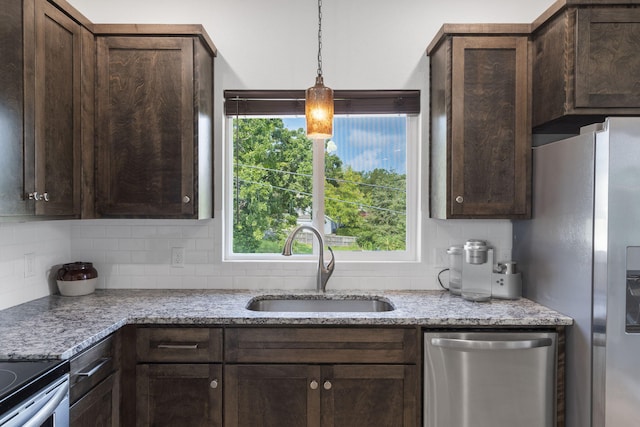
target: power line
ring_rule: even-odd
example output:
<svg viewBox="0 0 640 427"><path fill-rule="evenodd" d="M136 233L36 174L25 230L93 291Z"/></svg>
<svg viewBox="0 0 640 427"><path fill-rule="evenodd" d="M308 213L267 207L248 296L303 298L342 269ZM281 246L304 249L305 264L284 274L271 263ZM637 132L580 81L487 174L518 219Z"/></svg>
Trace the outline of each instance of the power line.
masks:
<svg viewBox="0 0 640 427"><path fill-rule="evenodd" d="M328 197L325 197L325 200L330 200L338 202L347 204L356 205L360 207L364 207L369 208L374 210L383 211L394 213L402 215L406 215L406 211L399 211L391 209L375 206L365 204L357 202L348 201L340 199ZM271 188L294 193L297 195L313 196L311 193L290 189L269 184L241 179L239 179L240 182L262 186L267 186Z"/></svg>
<svg viewBox="0 0 640 427"><path fill-rule="evenodd" d="M363 183L341 179L334 178L330 178L326 177L325 179L328 181L332 181L337 182L346 183L375 188L386 189L399 192L404 192L407 191L403 188L380 185L373 184ZM298 176L306 177L310 178L313 176L310 174L305 174L294 172L258 166L239 163L235 165L247 168L279 173Z"/></svg>

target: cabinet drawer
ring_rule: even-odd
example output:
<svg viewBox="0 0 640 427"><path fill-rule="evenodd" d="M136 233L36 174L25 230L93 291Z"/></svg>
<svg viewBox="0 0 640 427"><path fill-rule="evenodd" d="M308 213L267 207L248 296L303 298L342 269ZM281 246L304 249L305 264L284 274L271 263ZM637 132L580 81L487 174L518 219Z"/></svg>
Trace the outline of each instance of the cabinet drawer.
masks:
<svg viewBox="0 0 640 427"><path fill-rule="evenodd" d="M218 328L138 328L136 334L136 350L138 362L217 362L222 361L222 329Z"/></svg>
<svg viewBox="0 0 640 427"><path fill-rule="evenodd" d="M116 388L116 374L111 374L88 393L82 397L70 407L69 413L70 425L75 427L104 426L106 427L119 425L116 421L118 410L116 406L118 403L114 396L114 388Z"/></svg>
<svg viewBox="0 0 640 427"><path fill-rule="evenodd" d="M226 362L245 363L391 363L412 364L417 360L416 333L415 329L375 328L335 328L228 328L225 334L225 358Z"/></svg>
<svg viewBox="0 0 640 427"><path fill-rule="evenodd" d="M114 350L114 338L111 336L97 344L70 360L70 404L73 404L95 386L115 371Z"/></svg>

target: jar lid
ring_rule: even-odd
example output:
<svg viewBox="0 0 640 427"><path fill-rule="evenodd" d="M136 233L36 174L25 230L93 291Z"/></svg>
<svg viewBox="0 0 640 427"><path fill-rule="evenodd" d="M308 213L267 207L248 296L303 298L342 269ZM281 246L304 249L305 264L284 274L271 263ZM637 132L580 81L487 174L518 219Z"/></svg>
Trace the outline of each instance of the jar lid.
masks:
<svg viewBox="0 0 640 427"><path fill-rule="evenodd" d="M465 243L464 248L465 250L478 251L487 251L488 249L486 242L486 241L474 239L470 239Z"/></svg>
<svg viewBox="0 0 640 427"><path fill-rule="evenodd" d="M93 268L93 264L90 262L83 262L78 261L71 263L63 264L63 268L71 270L80 270Z"/></svg>

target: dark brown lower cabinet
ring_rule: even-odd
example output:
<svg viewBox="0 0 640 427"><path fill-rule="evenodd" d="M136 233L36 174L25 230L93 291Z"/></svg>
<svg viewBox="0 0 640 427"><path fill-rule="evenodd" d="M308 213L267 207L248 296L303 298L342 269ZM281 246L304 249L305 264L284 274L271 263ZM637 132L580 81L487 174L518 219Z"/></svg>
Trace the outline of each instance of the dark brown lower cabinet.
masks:
<svg viewBox="0 0 640 427"><path fill-rule="evenodd" d="M415 365L335 365L322 368L323 374L321 401L321 426L363 427L368 426L405 427L417 425L416 414L417 397L419 393L417 389L417 369Z"/></svg>
<svg viewBox="0 0 640 427"><path fill-rule="evenodd" d="M70 427L115 427L120 425L120 404L121 394L119 349L120 345L120 335L116 333L78 354L70 360L70 385L69 389L70 411Z"/></svg>
<svg viewBox="0 0 640 427"><path fill-rule="evenodd" d="M222 427L222 369L220 364L139 364L136 368L136 426L187 426L192 427L203 426Z"/></svg>
<svg viewBox="0 0 640 427"><path fill-rule="evenodd" d="M70 407L70 426L77 427L109 427L119 425L119 421L114 418L114 414L118 413L117 408L113 407L119 403L116 399L117 394L116 387L116 374L112 374L104 380Z"/></svg>
<svg viewBox="0 0 640 427"><path fill-rule="evenodd" d="M376 426L401 427L416 426L416 400L418 395L415 365L226 365L225 370L225 427L274 427L278 426L299 427L331 426L340 427Z"/></svg>

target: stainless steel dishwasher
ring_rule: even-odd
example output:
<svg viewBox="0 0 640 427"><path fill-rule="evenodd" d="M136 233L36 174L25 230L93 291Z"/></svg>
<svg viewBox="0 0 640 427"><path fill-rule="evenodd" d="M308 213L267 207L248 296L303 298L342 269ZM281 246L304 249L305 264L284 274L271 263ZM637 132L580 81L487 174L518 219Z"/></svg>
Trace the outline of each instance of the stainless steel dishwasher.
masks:
<svg viewBox="0 0 640 427"><path fill-rule="evenodd" d="M554 427L556 420L556 378L557 334L552 332L429 332L424 334L424 427Z"/></svg>

